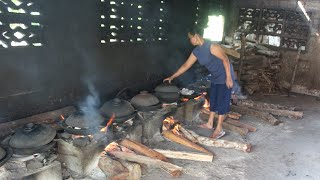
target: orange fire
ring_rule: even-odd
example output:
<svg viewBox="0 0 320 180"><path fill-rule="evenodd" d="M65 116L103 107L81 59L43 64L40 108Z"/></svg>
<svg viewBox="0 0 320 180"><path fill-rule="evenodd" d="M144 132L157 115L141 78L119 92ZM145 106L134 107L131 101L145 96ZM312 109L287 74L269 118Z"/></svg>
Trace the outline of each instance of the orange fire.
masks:
<svg viewBox="0 0 320 180"><path fill-rule="evenodd" d="M184 98L182 98L181 100L182 102L186 102L190 99Z"/></svg>
<svg viewBox="0 0 320 180"><path fill-rule="evenodd" d="M74 139L86 137L83 135L72 135L71 138Z"/></svg>
<svg viewBox="0 0 320 180"><path fill-rule="evenodd" d="M194 98L195 100L199 100L204 96L202 95L199 96Z"/></svg>
<svg viewBox="0 0 320 180"><path fill-rule="evenodd" d="M113 113L106 126L107 127L102 128L100 131L100 132L107 133L108 128L113 122L115 118L115 113Z"/></svg>
<svg viewBox="0 0 320 180"><path fill-rule="evenodd" d="M171 117L167 117L163 122L163 126L162 129L165 130L169 131L170 129L174 134L178 135L181 135L180 131L179 133L180 124L178 124L172 116ZM174 125L174 127L173 128L170 126Z"/></svg>
<svg viewBox="0 0 320 180"><path fill-rule="evenodd" d="M210 106L210 102L206 99L205 98L205 102L203 106L205 109L209 109Z"/></svg>

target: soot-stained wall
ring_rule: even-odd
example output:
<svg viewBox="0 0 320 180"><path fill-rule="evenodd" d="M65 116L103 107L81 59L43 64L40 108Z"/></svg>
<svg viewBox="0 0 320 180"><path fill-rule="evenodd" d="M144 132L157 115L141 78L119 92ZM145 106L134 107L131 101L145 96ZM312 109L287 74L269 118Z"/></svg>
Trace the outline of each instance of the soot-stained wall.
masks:
<svg viewBox="0 0 320 180"><path fill-rule="evenodd" d="M127 87L139 89L152 88L164 78L176 70L189 55L190 46L186 34L188 29L193 23L193 1L170 1L170 27L167 42L145 43L108 43L104 45L100 45L100 0L49 0L41 3L45 28L43 32L44 42L43 47L28 47L0 49L0 80L1 84L0 93L0 123L59 108L69 105L75 105L88 95L88 87L91 83L99 95L101 103L111 98L121 89ZM181 78L192 79L192 70Z"/></svg>

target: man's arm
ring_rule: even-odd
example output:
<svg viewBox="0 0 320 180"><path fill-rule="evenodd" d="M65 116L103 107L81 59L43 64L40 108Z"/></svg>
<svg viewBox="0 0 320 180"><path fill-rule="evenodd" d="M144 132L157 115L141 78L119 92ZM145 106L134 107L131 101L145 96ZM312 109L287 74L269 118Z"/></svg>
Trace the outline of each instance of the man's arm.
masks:
<svg viewBox="0 0 320 180"><path fill-rule="evenodd" d="M185 63L171 76L170 77L165 79L164 81L169 81L170 84L171 82L174 78L175 78L179 76L185 72L189 69L191 68L191 67L197 60L196 56L192 53L191 53L189 57Z"/></svg>
<svg viewBox="0 0 320 180"><path fill-rule="evenodd" d="M225 70L226 74L226 84L228 88L232 88L233 84L232 76L231 75L230 64L229 60L227 56L224 52L222 48L218 45L211 45L210 50L211 54L212 54L217 57L221 60L222 60Z"/></svg>

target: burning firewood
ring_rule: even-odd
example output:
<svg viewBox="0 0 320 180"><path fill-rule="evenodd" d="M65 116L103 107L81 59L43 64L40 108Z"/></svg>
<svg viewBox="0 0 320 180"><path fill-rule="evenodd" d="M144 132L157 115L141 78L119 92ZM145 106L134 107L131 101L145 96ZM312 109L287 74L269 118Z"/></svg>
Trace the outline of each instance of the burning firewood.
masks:
<svg viewBox="0 0 320 180"><path fill-rule="evenodd" d="M119 144L128 148L138 153L152 158L157 159L168 162L168 160L165 156L158 152L151 149L144 145L134 141L128 139L124 139L120 141Z"/></svg>
<svg viewBox="0 0 320 180"><path fill-rule="evenodd" d="M163 131L162 134L163 136L172 141L191 148L198 150L202 152L204 152L208 154L213 154L213 153L207 150L201 146L192 142L185 138L177 135L170 131Z"/></svg>
<svg viewBox="0 0 320 180"><path fill-rule="evenodd" d="M243 143L230 141L218 139L214 139L206 137L201 136L190 130L187 130L193 137L197 139L198 143L207 146L217 147L228 148L240 150L246 152L250 152L251 150L251 146L252 145Z"/></svg>
<svg viewBox="0 0 320 180"><path fill-rule="evenodd" d="M176 159L192 160L195 161L212 162L214 156L212 155L207 154L193 153L180 151L164 150L158 149L156 149L154 150L165 155L166 157Z"/></svg>
<svg viewBox="0 0 320 180"><path fill-rule="evenodd" d="M134 154L125 152L117 151L113 151L109 153L119 159L125 160L126 161L135 162L152 166L155 166L160 168L164 170L174 177L177 177L181 175L183 168L173 164L159 160L160 159L155 159L148 157Z"/></svg>

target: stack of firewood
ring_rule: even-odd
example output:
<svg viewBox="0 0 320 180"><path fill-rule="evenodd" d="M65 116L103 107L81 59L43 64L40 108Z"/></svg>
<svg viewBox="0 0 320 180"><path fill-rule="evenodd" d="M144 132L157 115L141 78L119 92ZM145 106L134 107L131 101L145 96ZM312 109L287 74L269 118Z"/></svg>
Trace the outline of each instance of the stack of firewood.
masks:
<svg viewBox="0 0 320 180"><path fill-rule="evenodd" d="M264 47L265 46L258 45L251 43L246 47L246 52L243 61L241 79L244 83L244 88L248 94L252 94L256 92L266 93L270 94L275 92L278 90L277 81L277 76L280 71L280 60L278 51L273 51Z"/></svg>

